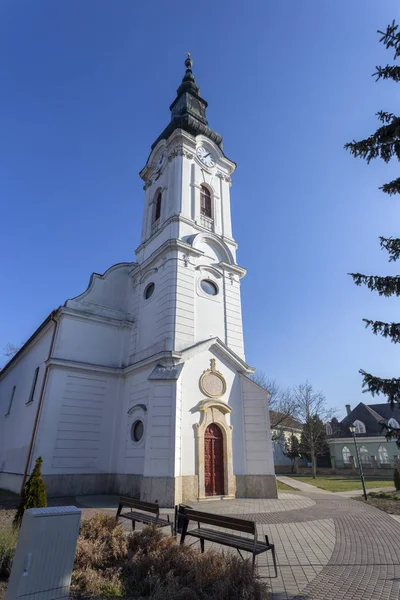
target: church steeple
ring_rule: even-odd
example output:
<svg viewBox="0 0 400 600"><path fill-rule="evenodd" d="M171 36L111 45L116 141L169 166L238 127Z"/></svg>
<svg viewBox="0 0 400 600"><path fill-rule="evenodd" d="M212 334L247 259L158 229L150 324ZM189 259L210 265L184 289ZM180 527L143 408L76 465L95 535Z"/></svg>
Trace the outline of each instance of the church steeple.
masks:
<svg viewBox="0 0 400 600"><path fill-rule="evenodd" d="M206 116L206 111L208 104L200 95L200 89L195 80L192 70L193 63L189 52L185 61L186 71L181 83L177 90L177 97L170 106L171 116L171 121L154 143L152 149L163 139L167 139L175 129L181 128L195 136L201 133L213 141L222 149L222 137L208 126L208 122Z"/></svg>

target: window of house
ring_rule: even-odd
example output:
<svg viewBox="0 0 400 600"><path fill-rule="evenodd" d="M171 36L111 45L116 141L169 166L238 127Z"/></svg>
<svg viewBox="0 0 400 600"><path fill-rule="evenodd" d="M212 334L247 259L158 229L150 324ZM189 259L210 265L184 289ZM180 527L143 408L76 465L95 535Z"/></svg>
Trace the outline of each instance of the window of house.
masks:
<svg viewBox="0 0 400 600"><path fill-rule="evenodd" d="M36 367L34 375L32 385L29 398L27 404L33 402L35 391L36 386L39 372L39 367Z"/></svg>
<svg viewBox="0 0 400 600"><path fill-rule="evenodd" d="M212 218L212 207L211 194L208 188L203 185L201 185L200 196L200 210L201 214L209 218Z"/></svg>
<svg viewBox="0 0 400 600"><path fill-rule="evenodd" d="M161 214L162 192L158 192L157 198L156 198L154 214L153 223L157 222L160 218Z"/></svg>
<svg viewBox="0 0 400 600"><path fill-rule="evenodd" d="M342 449L342 455L343 461L345 464L349 464L350 462L351 453L348 447L346 446L345 445Z"/></svg>
<svg viewBox="0 0 400 600"><path fill-rule="evenodd" d="M325 427L326 431L326 435L328 436L332 435L332 427L330 423L326 423Z"/></svg>
<svg viewBox="0 0 400 600"><path fill-rule="evenodd" d="M359 450L360 458L362 464L365 465L370 465L371 463L371 458L367 449L365 446L361 446Z"/></svg>
<svg viewBox="0 0 400 600"><path fill-rule="evenodd" d="M10 399L8 409L6 415L6 416L10 414L14 398L16 389L16 386L14 386L12 390Z"/></svg>
<svg viewBox="0 0 400 600"><path fill-rule="evenodd" d="M387 450L385 446L381 445L380 445L378 449L378 455L380 464L388 464L389 462L389 455Z"/></svg>
<svg viewBox="0 0 400 600"><path fill-rule="evenodd" d="M400 427L399 424L396 419L392 418L390 418L388 422L388 426L394 428L398 428Z"/></svg>
<svg viewBox="0 0 400 600"><path fill-rule="evenodd" d="M365 424L362 422L358 420L357 420L352 424L354 425L356 429L355 433L358 434L365 434L366 432Z"/></svg>

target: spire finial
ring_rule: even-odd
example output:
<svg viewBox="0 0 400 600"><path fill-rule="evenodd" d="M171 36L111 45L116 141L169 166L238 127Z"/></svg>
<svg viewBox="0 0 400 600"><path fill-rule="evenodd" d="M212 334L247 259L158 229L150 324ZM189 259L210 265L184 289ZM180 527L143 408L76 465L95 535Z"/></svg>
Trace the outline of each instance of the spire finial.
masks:
<svg viewBox="0 0 400 600"><path fill-rule="evenodd" d="M187 68L187 70L191 70L191 69L193 62L191 58L191 53L189 52L187 52L187 57L185 61L185 65Z"/></svg>

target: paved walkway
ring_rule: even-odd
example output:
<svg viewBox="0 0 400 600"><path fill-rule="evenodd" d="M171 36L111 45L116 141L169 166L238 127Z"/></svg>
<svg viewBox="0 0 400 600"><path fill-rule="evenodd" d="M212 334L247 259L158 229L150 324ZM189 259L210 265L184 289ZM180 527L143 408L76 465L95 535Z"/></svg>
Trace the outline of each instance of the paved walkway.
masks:
<svg viewBox="0 0 400 600"><path fill-rule="evenodd" d="M211 501L192 505L202 510L257 520L259 535L267 534L276 546L279 574L278 578L273 577L272 561L269 553L264 553L257 558L258 571L261 576L266 578L272 590L274 600L398 600L400 596L400 522L391 516L362 502L341 497L305 484L313 489L294 493L281 493L278 500L240 499L229 501ZM82 497L77 499L82 506L115 510L117 502L117 497Z"/></svg>

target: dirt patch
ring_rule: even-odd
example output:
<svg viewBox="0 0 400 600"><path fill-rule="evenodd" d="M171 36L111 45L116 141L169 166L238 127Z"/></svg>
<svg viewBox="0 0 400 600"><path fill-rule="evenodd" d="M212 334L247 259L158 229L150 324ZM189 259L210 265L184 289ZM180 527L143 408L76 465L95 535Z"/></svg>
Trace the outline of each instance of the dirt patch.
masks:
<svg viewBox="0 0 400 600"><path fill-rule="evenodd" d="M379 509L390 514L400 515L400 500L395 500L384 498L376 498L368 497L368 500L366 501L361 496L353 499L366 503Z"/></svg>

